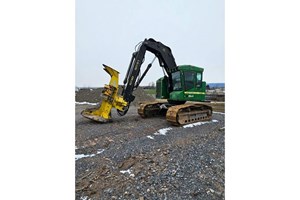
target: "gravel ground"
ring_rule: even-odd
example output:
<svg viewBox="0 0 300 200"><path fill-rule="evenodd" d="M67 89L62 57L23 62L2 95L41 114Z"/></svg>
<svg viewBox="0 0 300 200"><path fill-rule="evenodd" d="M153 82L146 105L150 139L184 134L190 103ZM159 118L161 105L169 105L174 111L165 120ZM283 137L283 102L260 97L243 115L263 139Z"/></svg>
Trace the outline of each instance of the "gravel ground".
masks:
<svg viewBox="0 0 300 200"><path fill-rule="evenodd" d="M76 165L76 199L136 199L140 200L151 199L224 199L225 164L224 163L225 115L219 112L213 113L213 121L192 127L176 127L169 124L164 117L143 119L137 113L137 107L131 106L126 116L119 117L114 109L112 113L113 123L100 124L81 117L80 112L91 105L76 105L76 139L75 143Z"/></svg>

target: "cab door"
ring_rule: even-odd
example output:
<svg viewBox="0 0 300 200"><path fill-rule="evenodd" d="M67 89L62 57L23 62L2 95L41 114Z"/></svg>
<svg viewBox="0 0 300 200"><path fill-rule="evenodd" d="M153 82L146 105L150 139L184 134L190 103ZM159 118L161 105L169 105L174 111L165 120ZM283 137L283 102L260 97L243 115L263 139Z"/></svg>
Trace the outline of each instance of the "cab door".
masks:
<svg viewBox="0 0 300 200"><path fill-rule="evenodd" d="M183 78L184 76L184 95L186 100L191 101L203 101L205 98L205 89L203 92L202 74L201 72L189 71L184 71Z"/></svg>

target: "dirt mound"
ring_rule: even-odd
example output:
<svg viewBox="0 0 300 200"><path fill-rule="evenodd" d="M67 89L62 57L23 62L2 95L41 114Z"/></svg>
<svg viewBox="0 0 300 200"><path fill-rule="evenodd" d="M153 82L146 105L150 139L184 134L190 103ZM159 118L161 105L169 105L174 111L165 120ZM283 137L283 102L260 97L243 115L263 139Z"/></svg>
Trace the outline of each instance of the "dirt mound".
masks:
<svg viewBox="0 0 300 200"><path fill-rule="evenodd" d="M101 101L102 99L102 92L103 88L79 88L75 93L75 101L78 102L82 102L97 103Z"/></svg>
<svg viewBox="0 0 300 200"><path fill-rule="evenodd" d="M133 93L134 97L135 95L135 99L132 103L133 105L137 105L140 103L138 102L149 101L155 101L155 98L153 96L149 95L141 88L137 88Z"/></svg>
<svg viewBox="0 0 300 200"><path fill-rule="evenodd" d="M75 93L75 101L78 102L83 102L96 103L101 102L103 98L102 93L103 88L79 88L81 89L77 89ZM133 93L134 97L135 95L135 100L130 104L134 105L138 105L139 102L146 101L154 101L155 99L155 98L149 95L141 88L137 88Z"/></svg>

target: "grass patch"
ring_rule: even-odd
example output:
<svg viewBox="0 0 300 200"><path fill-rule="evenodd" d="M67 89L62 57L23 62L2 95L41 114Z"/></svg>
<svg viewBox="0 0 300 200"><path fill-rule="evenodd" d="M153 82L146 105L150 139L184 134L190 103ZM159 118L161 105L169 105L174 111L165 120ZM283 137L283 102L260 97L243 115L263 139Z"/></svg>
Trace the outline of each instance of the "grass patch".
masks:
<svg viewBox="0 0 300 200"><path fill-rule="evenodd" d="M144 89L145 93L149 95L155 95L156 93L156 89Z"/></svg>

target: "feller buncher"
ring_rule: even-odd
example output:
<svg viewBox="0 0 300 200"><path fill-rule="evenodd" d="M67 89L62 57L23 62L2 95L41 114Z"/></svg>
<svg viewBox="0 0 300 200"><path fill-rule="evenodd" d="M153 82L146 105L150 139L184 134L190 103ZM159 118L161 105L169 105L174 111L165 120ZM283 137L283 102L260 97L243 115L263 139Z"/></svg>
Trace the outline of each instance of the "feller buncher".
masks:
<svg viewBox="0 0 300 200"><path fill-rule="evenodd" d="M138 114L144 118L161 115L165 115L168 122L174 125L182 125L202 121L207 121L212 119L212 107L199 103L186 103L186 101L194 101L201 102L205 101L206 82L202 80L204 68L188 65L183 65L177 66L175 59L172 54L171 49L160 42L150 38L140 43L138 50L133 53L125 78L123 82L124 86L119 86L119 72L108 66L103 64L105 70L111 77L110 83L104 86L102 93L103 100L99 108L90 108L82 111L82 116L92 120L105 123L111 121L111 112L112 108L116 109L119 115L124 116L127 112L131 103L135 98L133 92L139 85L151 67L156 57L157 58L165 76L157 80L156 85L156 99L167 99L167 102L146 102L140 103L138 110ZM147 51L152 52L155 56L151 63L150 62L141 76L141 67L144 61L144 58ZM123 87L120 96L118 93L119 87Z"/></svg>

